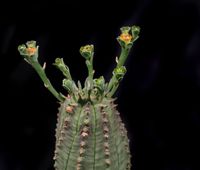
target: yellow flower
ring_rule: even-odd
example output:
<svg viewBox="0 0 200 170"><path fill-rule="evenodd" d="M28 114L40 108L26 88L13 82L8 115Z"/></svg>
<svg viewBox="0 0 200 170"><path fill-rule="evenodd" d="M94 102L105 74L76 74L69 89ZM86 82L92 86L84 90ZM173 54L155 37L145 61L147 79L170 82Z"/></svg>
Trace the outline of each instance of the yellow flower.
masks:
<svg viewBox="0 0 200 170"><path fill-rule="evenodd" d="M93 45L87 45L82 48L82 52L89 52L93 51L93 47L94 49Z"/></svg>
<svg viewBox="0 0 200 170"><path fill-rule="evenodd" d="M122 33L119 37L119 39L127 44L128 44L133 40L133 36L128 33Z"/></svg>
<svg viewBox="0 0 200 170"><path fill-rule="evenodd" d="M34 55L36 53L37 49L38 48L32 47L28 47L26 50L27 54L30 56Z"/></svg>

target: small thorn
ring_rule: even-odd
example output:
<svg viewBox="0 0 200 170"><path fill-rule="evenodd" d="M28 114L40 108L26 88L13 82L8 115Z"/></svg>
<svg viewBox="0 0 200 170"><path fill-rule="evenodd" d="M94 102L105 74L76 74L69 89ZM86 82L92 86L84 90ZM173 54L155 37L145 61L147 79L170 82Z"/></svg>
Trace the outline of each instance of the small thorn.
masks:
<svg viewBox="0 0 200 170"><path fill-rule="evenodd" d="M103 118L103 123L108 123L108 119L107 118Z"/></svg>
<svg viewBox="0 0 200 170"><path fill-rule="evenodd" d="M28 64L32 64L25 58L24 59Z"/></svg>
<svg viewBox="0 0 200 170"><path fill-rule="evenodd" d="M56 170L57 166L57 165L55 164L53 165Z"/></svg>
<svg viewBox="0 0 200 170"><path fill-rule="evenodd" d="M108 142L104 142L104 146L107 150L109 147L109 143Z"/></svg>
<svg viewBox="0 0 200 170"><path fill-rule="evenodd" d="M122 123L122 121L119 117L118 119L118 122L121 123Z"/></svg>
<svg viewBox="0 0 200 170"><path fill-rule="evenodd" d="M64 137L65 133L62 129L61 131L61 135L63 135Z"/></svg>
<svg viewBox="0 0 200 170"><path fill-rule="evenodd" d="M86 143L85 141L81 141L80 143L81 147L83 147L87 144Z"/></svg>
<svg viewBox="0 0 200 170"><path fill-rule="evenodd" d="M113 104L113 108L116 108L118 105L117 104Z"/></svg>
<svg viewBox="0 0 200 170"><path fill-rule="evenodd" d="M68 129L68 126L66 125L63 126L64 129Z"/></svg>
<svg viewBox="0 0 200 170"><path fill-rule="evenodd" d="M130 170L131 168L131 163L129 161L127 164L127 170Z"/></svg>
<svg viewBox="0 0 200 170"><path fill-rule="evenodd" d="M45 70L46 66L46 62L44 62L42 69Z"/></svg>
<svg viewBox="0 0 200 170"><path fill-rule="evenodd" d="M85 112L88 117L90 113L89 111L88 111Z"/></svg>
<svg viewBox="0 0 200 170"><path fill-rule="evenodd" d="M117 114L115 115L120 115L120 113L118 112L114 112Z"/></svg>
<svg viewBox="0 0 200 170"><path fill-rule="evenodd" d="M123 133L122 132L122 137L126 137L127 136Z"/></svg>
<svg viewBox="0 0 200 170"><path fill-rule="evenodd" d="M104 138L108 139L109 135L106 133L105 135L104 133Z"/></svg>
<svg viewBox="0 0 200 170"><path fill-rule="evenodd" d="M107 115L107 112L104 111L102 112L103 116Z"/></svg>
<svg viewBox="0 0 200 170"><path fill-rule="evenodd" d="M79 156L77 160L78 163L82 162L83 158L84 157Z"/></svg>
<svg viewBox="0 0 200 170"><path fill-rule="evenodd" d="M115 59L115 60L118 65L118 60L119 62L117 55Z"/></svg>
<svg viewBox="0 0 200 170"><path fill-rule="evenodd" d="M86 132L86 134L89 130L89 128L85 126L84 125L83 132Z"/></svg>
<svg viewBox="0 0 200 170"><path fill-rule="evenodd" d="M64 121L66 123L70 122L70 118L68 117L66 117Z"/></svg>
<svg viewBox="0 0 200 170"><path fill-rule="evenodd" d="M56 160L57 158L56 154L53 158L53 160Z"/></svg>
<svg viewBox="0 0 200 170"><path fill-rule="evenodd" d="M75 109L71 106L68 106L65 108L66 112L71 113L73 113L73 109Z"/></svg>
<svg viewBox="0 0 200 170"><path fill-rule="evenodd" d="M56 146L59 148L61 148L61 144L60 141L59 141Z"/></svg>
<svg viewBox="0 0 200 170"><path fill-rule="evenodd" d="M129 143L125 143L125 146L127 149L129 145L127 144Z"/></svg>
<svg viewBox="0 0 200 170"><path fill-rule="evenodd" d="M76 170L80 170L81 169L81 165L82 164L78 163L76 169Z"/></svg>
<svg viewBox="0 0 200 170"><path fill-rule="evenodd" d="M103 128L104 132L108 132L109 130L107 126L104 126Z"/></svg>
<svg viewBox="0 0 200 170"><path fill-rule="evenodd" d="M82 155L85 151L85 149L81 148L80 147L79 154Z"/></svg>
<svg viewBox="0 0 200 170"><path fill-rule="evenodd" d="M59 142L62 142L64 139L65 138L61 137L59 138Z"/></svg>
<svg viewBox="0 0 200 170"><path fill-rule="evenodd" d="M84 132L82 132L81 135L83 137L87 137L88 135L88 133Z"/></svg>
<svg viewBox="0 0 200 170"><path fill-rule="evenodd" d="M111 163L110 159L105 159L106 164L109 166Z"/></svg>
<svg viewBox="0 0 200 170"><path fill-rule="evenodd" d="M105 155L108 156L110 155L110 153L109 149L105 149Z"/></svg>
<svg viewBox="0 0 200 170"><path fill-rule="evenodd" d="M49 86L49 85L44 83L44 85L47 89Z"/></svg>
<svg viewBox="0 0 200 170"><path fill-rule="evenodd" d="M67 99L71 99L71 96L68 94L66 97Z"/></svg>
<svg viewBox="0 0 200 170"><path fill-rule="evenodd" d="M88 111L89 113L90 109L89 106L88 108L87 106L85 109L86 113Z"/></svg>

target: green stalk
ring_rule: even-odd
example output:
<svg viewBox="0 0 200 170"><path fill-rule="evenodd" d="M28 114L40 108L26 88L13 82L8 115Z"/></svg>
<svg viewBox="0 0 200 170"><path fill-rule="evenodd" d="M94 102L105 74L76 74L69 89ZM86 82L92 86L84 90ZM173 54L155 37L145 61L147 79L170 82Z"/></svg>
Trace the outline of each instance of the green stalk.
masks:
<svg viewBox="0 0 200 170"><path fill-rule="evenodd" d="M110 97L112 97L116 91L119 85L119 82L116 77L116 73L115 75L114 73L108 85L108 92L107 96ZM122 48L121 51L121 53L118 61L117 64L116 68L122 67L125 63L129 54L130 50L130 48Z"/></svg>
<svg viewBox="0 0 200 170"><path fill-rule="evenodd" d="M126 68L124 67L125 61L126 61L132 47L134 42L138 39L139 35L140 29L138 26L134 26L130 27L126 26L120 29L121 31L121 35L117 37L117 39L121 47L121 53L119 58L117 62L117 65L114 72L113 71L113 75L108 85L107 91L107 95L108 97L112 97L117 89L121 79L122 79L126 71Z"/></svg>
<svg viewBox="0 0 200 170"><path fill-rule="evenodd" d="M93 57L91 57L90 60L86 60L86 64L88 69L88 77L90 81L91 84L93 81L94 70L93 69Z"/></svg>
<svg viewBox="0 0 200 170"><path fill-rule="evenodd" d="M118 61L117 66L118 67L120 67L124 65L126 61L129 54L131 48L122 48L121 50L121 54Z"/></svg>
<svg viewBox="0 0 200 170"><path fill-rule="evenodd" d="M42 68L40 64L39 65L38 61L34 61L30 63L34 69L35 69L39 76L42 80L44 82L44 86L57 98L60 102L63 102L64 100L62 96L56 91L47 77L45 73L44 68Z"/></svg>

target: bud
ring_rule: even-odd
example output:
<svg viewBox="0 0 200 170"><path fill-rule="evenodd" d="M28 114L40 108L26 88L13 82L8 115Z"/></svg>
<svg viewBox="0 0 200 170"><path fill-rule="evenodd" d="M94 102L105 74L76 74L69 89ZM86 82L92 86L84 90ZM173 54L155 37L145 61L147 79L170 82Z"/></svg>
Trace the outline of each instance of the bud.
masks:
<svg viewBox="0 0 200 170"><path fill-rule="evenodd" d="M64 58L56 58L55 61L54 65L56 65L58 67L63 67L61 66L65 65L63 59Z"/></svg>
<svg viewBox="0 0 200 170"><path fill-rule="evenodd" d="M22 55L26 55L26 46L23 44L18 46L18 50L20 54L20 55L24 56Z"/></svg>
<svg viewBox="0 0 200 170"><path fill-rule="evenodd" d="M62 84L65 89L68 90L69 94L70 93L74 92L78 90L74 82L74 81L67 79L63 79L63 84Z"/></svg>
<svg viewBox="0 0 200 170"><path fill-rule="evenodd" d="M92 45L84 45L86 46L82 46L80 49L80 53L86 60L90 60L93 56L94 50L94 46Z"/></svg>
<svg viewBox="0 0 200 170"><path fill-rule="evenodd" d="M62 70L63 75L69 79L72 80L69 68L67 65L66 66L63 60L63 58L56 58L55 61L56 62L52 64L55 65L61 72Z"/></svg>
<svg viewBox="0 0 200 170"><path fill-rule="evenodd" d="M94 86L100 88L98 89L104 90L105 82L105 80L103 76L100 76L98 79L94 79Z"/></svg>
<svg viewBox="0 0 200 170"><path fill-rule="evenodd" d="M122 67L118 67L114 69L113 74L114 76L115 74L115 78L116 77L118 81L122 79L126 72L126 67L124 66L120 66Z"/></svg>
<svg viewBox="0 0 200 170"><path fill-rule="evenodd" d="M134 37L135 37L134 40L138 38L139 36L140 31L140 27L138 26L132 26L131 30L133 38Z"/></svg>
<svg viewBox="0 0 200 170"><path fill-rule="evenodd" d="M125 27L121 27L120 29L122 33L128 34L131 29L131 27L127 26L123 26Z"/></svg>
<svg viewBox="0 0 200 170"><path fill-rule="evenodd" d="M36 48L36 41L30 40L32 41L27 41L26 44L28 48Z"/></svg>

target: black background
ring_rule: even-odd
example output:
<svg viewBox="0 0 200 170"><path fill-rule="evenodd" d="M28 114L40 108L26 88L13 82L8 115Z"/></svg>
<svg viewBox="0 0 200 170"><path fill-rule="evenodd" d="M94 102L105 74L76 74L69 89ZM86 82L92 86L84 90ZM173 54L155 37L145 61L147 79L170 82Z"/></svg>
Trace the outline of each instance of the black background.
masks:
<svg viewBox="0 0 200 170"><path fill-rule="evenodd" d="M56 0L55 2L43 1L34 1L15 4L11 1L2 2L0 9L0 94L1 101L0 122L0 170L49 170L53 169L54 131L56 123L57 104L55 99L44 87L37 74L18 54L17 46L29 40L36 40L40 49L40 63L47 62L47 67L46 71L53 85L62 92L67 93L61 88L62 75L52 64L56 57L63 57L70 68L75 82L79 79L83 82L88 73L84 63L84 59L79 55L79 47L86 44L95 44L94 66L96 71L96 76L104 75L108 81L115 64L115 58L119 53L119 46L116 40L120 27L127 25L140 25L142 34L135 44L126 64L128 71L116 95L119 110L128 130L132 156L132 170L145 170L149 169L160 170L189 170L200 169L199 163L200 145L199 137L200 133L200 46L200 0L139 0L114 2L104 1L66 1Z"/></svg>

